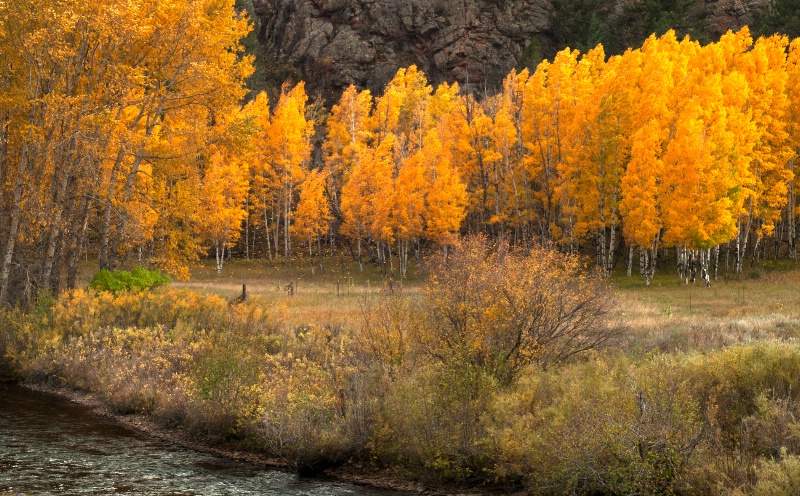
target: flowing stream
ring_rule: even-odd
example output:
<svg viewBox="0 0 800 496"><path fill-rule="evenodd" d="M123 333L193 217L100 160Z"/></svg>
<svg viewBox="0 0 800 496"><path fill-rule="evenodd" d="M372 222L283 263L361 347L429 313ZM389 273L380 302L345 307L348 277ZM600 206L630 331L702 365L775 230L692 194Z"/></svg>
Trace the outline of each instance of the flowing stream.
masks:
<svg viewBox="0 0 800 496"><path fill-rule="evenodd" d="M385 496L407 494L373 489L325 480L301 478L293 474L276 470L268 470L194 451L141 435L104 418L95 415L87 408L52 395L30 391L16 386L0 383L0 495L97 495L120 494L151 495L216 495L355 496L376 495Z"/></svg>

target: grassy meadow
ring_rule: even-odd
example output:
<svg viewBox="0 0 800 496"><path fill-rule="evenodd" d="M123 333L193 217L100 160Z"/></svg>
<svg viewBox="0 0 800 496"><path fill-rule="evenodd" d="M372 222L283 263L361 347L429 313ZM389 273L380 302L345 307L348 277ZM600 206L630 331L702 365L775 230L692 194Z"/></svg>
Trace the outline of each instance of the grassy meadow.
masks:
<svg viewBox="0 0 800 496"><path fill-rule="evenodd" d="M194 267L192 280L144 292L116 293L79 290L55 299L43 297L30 310L5 310L0 329L3 373L24 380L93 392L116 411L144 413L167 425L184 429L209 442L229 442L282 459L300 472L313 473L357 462L363 470L389 470L395 475L442 484L541 494L796 494L800 481L800 331L800 271L791 264L761 264L740 279L720 278L709 289L698 283L686 286L665 266L648 288L642 278L615 274L602 295L612 304L610 313L599 316L623 331L593 350L545 366L534 359L510 376L498 374L486 364L496 356L472 354L472 337L465 348L447 344L452 335L441 334L432 290L421 272L412 266L409 280L388 285L374 265L365 264L364 271L345 259L326 259L324 274L307 262L230 261L219 275L210 261ZM235 301L247 284L247 302ZM292 282L294 296L284 289Z"/></svg>
<svg viewBox="0 0 800 496"><path fill-rule="evenodd" d="M800 270L792 261L767 261L748 268L747 273L737 277L720 273L709 289L701 281L685 284L674 272L674 266L661 267L648 288L638 273L628 277L621 269L612 276L611 284L617 305L615 317L626 330L625 334L612 344L629 353L657 349L663 352L706 350L755 340L793 337L795 329L800 329ZM193 267L191 281L173 281L172 287L213 294L232 300L241 294L243 283L247 286L248 295L270 303L272 316L284 325L312 324L358 326L365 298L377 298L390 287L376 265L365 263L362 270L347 257L325 258L323 274L307 260L283 262L233 260L225 263L222 274L217 274L213 260L200 261ZM394 282L392 288L412 298L421 298L425 280L421 270L412 263L407 280ZM295 288L291 297L285 288L291 282Z"/></svg>

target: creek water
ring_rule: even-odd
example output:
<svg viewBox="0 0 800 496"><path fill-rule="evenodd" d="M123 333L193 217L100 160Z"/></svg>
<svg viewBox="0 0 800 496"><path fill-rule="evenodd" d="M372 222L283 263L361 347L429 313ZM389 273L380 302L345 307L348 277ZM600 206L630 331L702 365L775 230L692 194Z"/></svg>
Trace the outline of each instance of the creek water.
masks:
<svg viewBox="0 0 800 496"><path fill-rule="evenodd" d="M308 496L385 496L405 494L378 490L325 480L302 478L287 472L258 468L251 465L185 449L169 443L149 438L92 413L89 409L52 395L30 391L16 386L0 383L0 495L98 495L121 494L148 495L255 495Z"/></svg>

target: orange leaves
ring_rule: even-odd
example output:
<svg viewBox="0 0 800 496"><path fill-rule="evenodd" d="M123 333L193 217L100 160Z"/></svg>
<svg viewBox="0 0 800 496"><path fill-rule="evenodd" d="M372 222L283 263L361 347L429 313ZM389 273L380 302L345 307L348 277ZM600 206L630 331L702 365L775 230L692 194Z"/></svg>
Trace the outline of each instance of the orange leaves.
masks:
<svg viewBox="0 0 800 496"><path fill-rule="evenodd" d="M424 237L440 243L449 243L465 216L466 191L452 162L452 150L458 146L461 122L456 86L441 85L433 95L423 74L413 67L399 70L371 111L371 98L368 92L357 94L354 88L346 90L328 120L328 140L325 145L328 166L333 173L343 169L336 181L342 181L341 194L342 231L356 241L368 236L377 241L389 244L399 241L407 243Z"/></svg>
<svg viewBox="0 0 800 496"><path fill-rule="evenodd" d="M304 237L310 238L327 234L331 217L328 198L325 194L326 174L312 169L302 184L300 192L300 199L295 212L293 229L299 234Z"/></svg>
<svg viewBox="0 0 800 496"><path fill-rule="evenodd" d="M711 248L734 238L743 225L754 225L760 235L770 233L786 202L792 174L785 166L794 153L789 147L786 114L791 105L787 91L786 39L775 37L753 41L746 29L704 46L687 38L679 41L673 31L647 40L642 47L606 61L601 46L584 55L566 49L531 73L511 71L499 94L479 101L471 94L457 95L444 84L434 94L415 67L398 71L368 119L369 95L360 96L362 103L354 107L357 92L350 88L334 111L327 147L332 167L357 161L345 158L346 143L359 153L361 165L352 165L354 174L364 186L362 167L372 168L373 192L360 214L371 218L356 235L389 242L422 236L444 242L463 220L462 208L469 209L468 228L496 233L513 230L516 239L529 240L537 236L572 248L593 238L599 246L598 259L610 270L620 229L629 245L647 249L675 245L694 250ZM364 187L342 187L342 201L346 232L355 235L353 206L361 200L345 198ZM339 122L344 108L357 108L350 123L360 123L348 132Z"/></svg>

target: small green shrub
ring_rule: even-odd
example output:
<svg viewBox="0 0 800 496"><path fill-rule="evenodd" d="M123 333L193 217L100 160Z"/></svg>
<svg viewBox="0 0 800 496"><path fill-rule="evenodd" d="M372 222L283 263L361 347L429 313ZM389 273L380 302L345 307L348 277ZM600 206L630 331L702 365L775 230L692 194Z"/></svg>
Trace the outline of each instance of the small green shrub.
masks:
<svg viewBox="0 0 800 496"><path fill-rule="evenodd" d="M112 292L127 291L134 289L142 291L170 283L171 279L166 275L156 270L149 270L142 267L136 267L130 272L122 270L116 270L111 272L106 269L103 269L97 272L90 283L90 287L99 291L108 291Z"/></svg>

